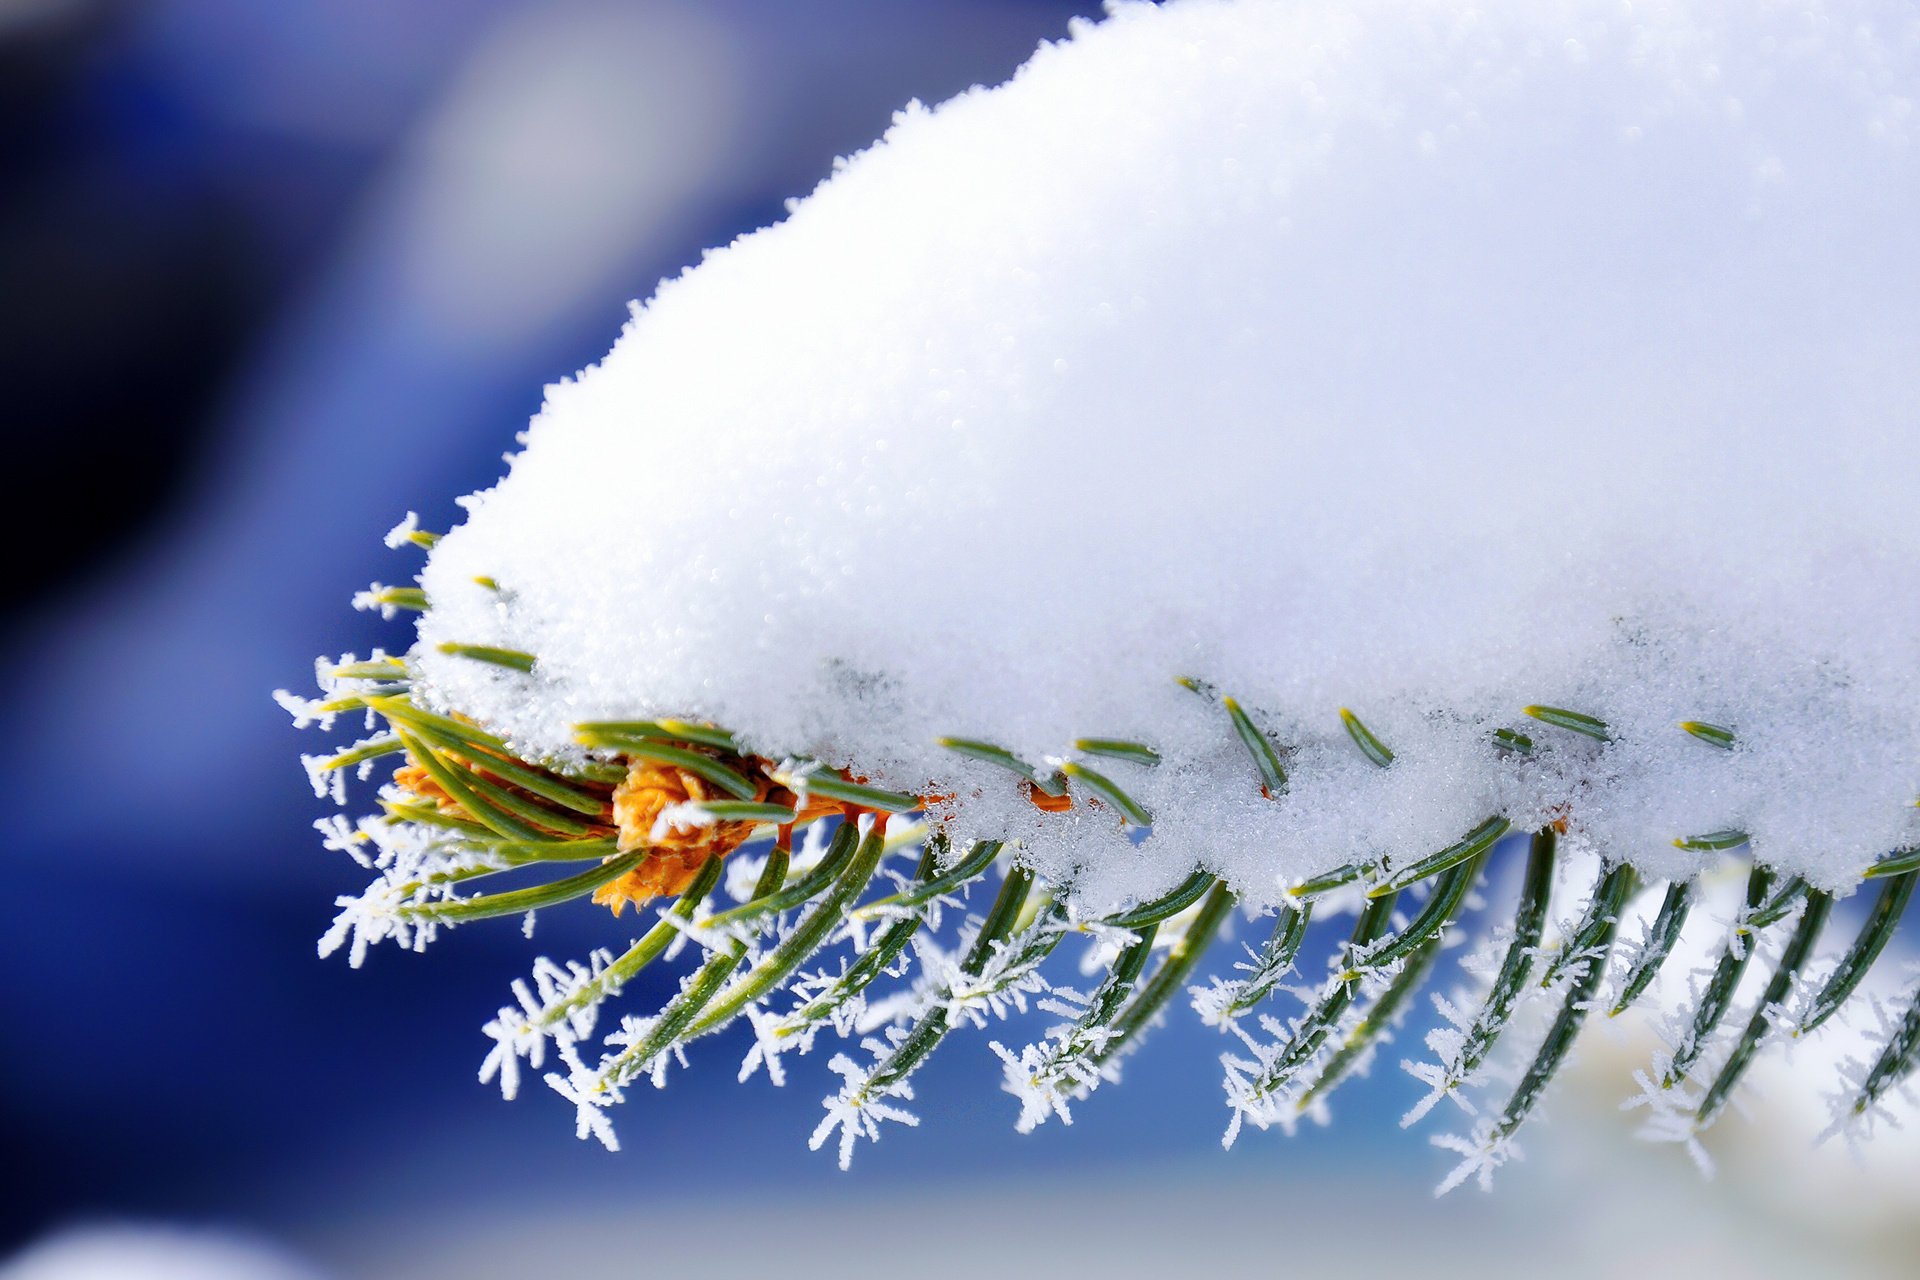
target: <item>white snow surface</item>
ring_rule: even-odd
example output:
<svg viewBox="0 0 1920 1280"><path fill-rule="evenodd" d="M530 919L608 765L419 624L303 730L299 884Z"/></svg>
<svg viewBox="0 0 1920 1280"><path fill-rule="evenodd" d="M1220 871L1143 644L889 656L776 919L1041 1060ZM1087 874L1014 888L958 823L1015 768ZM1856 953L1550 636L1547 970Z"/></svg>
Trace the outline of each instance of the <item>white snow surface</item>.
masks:
<svg viewBox="0 0 1920 1280"><path fill-rule="evenodd" d="M1920 423L1920 7L1878 0L1542 0L1127 4L1040 51L1008 85L901 112L886 135L768 227L660 286L599 365L550 388L508 475L430 555L419 656L431 698L503 730L530 753L567 751L576 721L672 714L724 723L772 759L808 753L888 786L949 793L955 834L1016 836L1040 870L1103 902L1167 887L1197 863L1222 871L1257 905L1302 876L1349 861L1431 852L1495 812L1525 827L1566 812L1576 838L1665 876L1697 864L1673 838L1730 828L1751 831L1755 855L1833 888L1920 832L1920 512L1914 466ZM1013 776L935 746L939 735L982 737L1041 761L1086 736L1136 737L1163 751L1162 767L1095 762L1154 811L1152 834L1136 848L1108 808L1044 816L1020 799ZM1235 694L1288 751L1289 790L1267 800L1221 708L1173 683L1187 674ZM1614 727L1606 746L1520 716L1530 702L1576 708ZM531 677L435 652L445 639L537 653ZM1352 707L1399 755L1379 770L1345 738L1339 708ZM1740 746L1725 753L1679 731L1682 718L1733 726ZM1531 733L1531 760L1497 754L1487 734L1505 724Z"/></svg>

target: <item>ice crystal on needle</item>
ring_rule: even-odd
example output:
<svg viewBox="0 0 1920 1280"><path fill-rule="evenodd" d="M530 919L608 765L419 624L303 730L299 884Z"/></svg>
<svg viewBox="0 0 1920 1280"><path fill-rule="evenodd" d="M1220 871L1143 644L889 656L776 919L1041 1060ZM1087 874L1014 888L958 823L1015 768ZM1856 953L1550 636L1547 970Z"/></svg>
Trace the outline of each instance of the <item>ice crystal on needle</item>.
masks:
<svg viewBox="0 0 1920 1280"><path fill-rule="evenodd" d="M1484 880L1494 912L1411 1073L1429 1092L1407 1121L1450 1097L1473 1116L1455 1179L1492 1177L1591 1021L1643 1007L1679 1018L1649 1097L1658 1130L1695 1148L1762 1052L1819 1030L1881 958L1920 876L1920 505L1910 501L1920 337L1920 19L1901 1L1343 0L1114 4L999 87L908 110L775 225L716 252L640 306L603 362L550 389L505 477L444 537L403 520L388 545L428 555L415 585L372 585L355 604L420 620L407 653L322 664L320 699L282 698L301 725L363 720L368 737L306 764L323 797L396 764L373 815L325 834L379 876L343 908L322 947L421 946L446 927L587 900L636 911L638 936L579 967L542 962L491 1023L484 1073L513 1095L524 1062L577 1105L580 1133L613 1143L608 1107L705 1037L750 1025L743 1075L856 1035L815 1142L875 1137L948 1038L1041 1009L1060 1021L1034 1042L993 1039L1024 1129L1071 1113L1179 1002L1241 1042L1224 1062L1232 1125L1290 1128L1372 1064L1450 954ZM1920 1064L1920 1002L1910 996L1853 1084L1855 1115L1875 1116ZM682 965L673 997L593 1046L597 1014L650 965ZM1747 886L1727 925L1693 908L1702 878L1738 860ZM1683 938L1710 940L1691 994L1657 980ZM1097 940L1073 988L1045 976L1053 951L1076 934ZM1259 922L1225 973L1201 967L1236 915ZM1879 891L1849 946L1821 949L1865 882ZM1307 935L1352 914L1325 977ZM1658 890L1660 909L1621 946L1621 921ZM960 938L941 938L944 908L965 902ZM1462 1090L1509 1085L1485 1110Z"/></svg>

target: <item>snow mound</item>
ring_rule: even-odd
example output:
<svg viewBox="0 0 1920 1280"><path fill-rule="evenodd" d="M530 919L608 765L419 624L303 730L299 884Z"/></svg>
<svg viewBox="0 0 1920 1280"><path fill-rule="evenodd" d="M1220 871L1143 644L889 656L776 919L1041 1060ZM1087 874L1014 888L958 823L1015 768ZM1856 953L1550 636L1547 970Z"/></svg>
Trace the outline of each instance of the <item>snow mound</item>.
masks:
<svg viewBox="0 0 1920 1280"><path fill-rule="evenodd" d="M894 788L951 794L955 834L1020 837L1040 870L1099 900L1166 887L1198 862L1227 874L1253 904L1328 866L1435 850L1497 812L1523 826L1568 813L1575 836L1656 875L1684 874L1701 857L1673 839L1727 828L1751 832L1755 856L1835 889L1915 833L1920 764L1920 515L1912 474L1920 427L1920 17L1908 3L1536 0L1126 4L1041 51L1009 84L902 111L882 141L844 164L786 217L659 287L600 364L551 388L508 475L431 554L419 654L431 698L503 730L528 751L567 750L578 721L669 714L713 719L770 757L809 753ZM1006 773L940 748L942 734L988 739L1042 763L1086 736L1140 738L1163 753L1160 767L1100 761L1156 818L1137 845L1107 807L1039 814ZM1287 751L1288 791L1269 800L1220 707L1173 682L1190 674L1236 696ZM1524 719L1528 703L1573 707L1609 723L1609 744ZM537 654L530 676L436 652L443 640ZM1382 770L1347 741L1338 710L1350 706L1398 755ZM1532 756L1496 752L1488 734L1505 725L1531 733ZM1689 737L1681 719L1733 727L1732 752Z"/></svg>

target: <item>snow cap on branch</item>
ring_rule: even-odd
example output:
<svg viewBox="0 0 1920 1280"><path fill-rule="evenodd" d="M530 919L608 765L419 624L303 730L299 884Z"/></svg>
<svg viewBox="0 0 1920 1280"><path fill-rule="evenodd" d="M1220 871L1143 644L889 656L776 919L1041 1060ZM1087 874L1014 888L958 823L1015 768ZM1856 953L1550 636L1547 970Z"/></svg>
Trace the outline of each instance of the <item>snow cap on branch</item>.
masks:
<svg viewBox="0 0 1920 1280"><path fill-rule="evenodd" d="M1920 347L1920 21L1892 0L1783 3L1383 0L1275 5L1191 0L1158 8L1127 3L1038 54L1009 85L902 112L882 142L847 162L785 218L660 287L599 365L551 389L509 474L431 554L420 658L435 697L534 751L567 751L575 721L681 714L727 725L768 758L809 755L890 788L950 796L956 834L1020 837L1041 873L1108 900L1172 885L1198 852L1256 906L1331 865L1430 853L1494 812L1523 828L1570 811L1571 835L1672 876L1701 858L1673 838L1738 828L1770 864L1834 888L1914 833L1920 759L1920 510L1911 497ZM1040 763L1093 734L1148 741L1163 765L1102 764L1155 817L1153 835L1135 849L1109 809L1038 813L1007 774L936 745L947 734L984 738ZM1172 683L1200 675L1236 697L1287 750L1288 791L1270 800L1217 706ZM1501 756L1487 738L1535 702L1582 709L1610 726L1607 744L1535 723L1532 757ZM1396 755L1387 769L1353 749L1337 717L1351 705ZM538 655L527 674L437 651L447 640ZM1683 718L1734 728L1731 752L1677 730Z"/></svg>

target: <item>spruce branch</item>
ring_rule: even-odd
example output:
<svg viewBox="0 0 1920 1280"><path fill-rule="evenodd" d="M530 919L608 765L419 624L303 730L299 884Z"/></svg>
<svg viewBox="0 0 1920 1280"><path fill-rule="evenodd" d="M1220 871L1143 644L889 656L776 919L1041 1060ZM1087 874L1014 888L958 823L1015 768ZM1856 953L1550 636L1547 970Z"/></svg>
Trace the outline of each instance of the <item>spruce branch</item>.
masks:
<svg viewBox="0 0 1920 1280"><path fill-rule="evenodd" d="M957 1028L994 1021L1035 1001L1066 1020L1018 1052L993 1041L1026 1131L1119 1078L1118 1064L1193 977L1239 895L1202 867L1154 899L1079 921L1071 885L1045 886L1016 858L959 959L924 939L944 908L990 877L1008 852L1002 841L976 840L957 858L939 827L889 837L884 816L924 806L918 797L855 781L812 760L752 756L730 730L686 719L581 724L581 759L527 759L481 724L419 705L407 661L382 658L331 667L324 715L358 712L386 727L310 764L322 786L397 758L395 781L379 790L380 816L337 827L328 840L381 873L366 895L346 903L326 946L353 939L355 959L384 937L418 949L442 927L552 907L626 885L654 863L677 869L645 893L670 894L656 922L624 950L561 966L544 958L485 1029L494 1046L480 1072L514 1097L522 1061L539 1070L550 1047L567 1069L547 1079L576 1106L583 1134L615 1142L608 1111L642 1075L660 1080L692 1043L746 1016L756 1033L743 1073L813 1047L817 1034L866 1035L867 1065L844 1053L833 1060L843 1080L817 1138L840 1133L843 1157L886 1121L910 1121L911 1077ZM1345 865L1296 885L1271 909L1271 935L1228 977L1190 988L1204 1020L1236 1033L1252 1056L1226 1056L1232 1140L1243 1125L1290 1127L1369 1061L1386 1030L1409 1016L1440 965L1442 943L1511 826L1497 814L1430 856ZM1858 935L1793 1016L1786 1001L1803 985L1835 898L1755 861L1735 919L1658 1080L1645 1081L1665 1129L1695 1147L1768 1042L1816 1031L1848 1001L1889 944L1920 877L1903 849L1869 869L1882 888ZM1534 832L1497 971L1473 1013L1435 995L1444 1024L1426 1037L1437 1061L1404 1065L1428 1090L1405 1124L1480 1078L1528 992L1559 992L1559 1008L1504 1107L1463 1135L1436 1140L1463 1156L1455 1178L1486 1177L1517 1152L1513 1139L1569 1055L1600 988L1621 916L1640 879L1624 862L1605 871L1563 945L1544 954L1541 942L1561 823ZM1071 759L1049 772L978 740L944 739L954 753L999 767L1042 808L1062 802L1145 826L1151 815L1114 778ZM1265 1041L1240 1025L1286 981L1323 899L1359 890L1359 916L1326 977L1292 1019L1260 1014ZM658 1014L625 1018L598 1066L582 1055L601 1010L644 970L692 941L705 956ZM1703 1091L1682 1088L1724 1017L1761 934L1796 912L1799 920L1738 1038ZM1615 1017L1643 1001L1694 914L1696 880L1671 882L1607 1009ZM1216 697L1268 803L1286 803L1284 752L1235 699ZM1854 1085L1855 1114L1868 1112L1916 1067L1911 1007ZM1046 981L1041 970L1062 939L1078 931L1115 940L1088 995ZM622 820L641 772L664 769L709 794L667 805L643 834ZM746 902L701 914L731 849L773 841ZM1128 739L1083 738L1071 750L1150 770L1161 762L1153 746ZM1339 718L1355 749L1380 770L1396 766L1397 754L1348 710ZM473 880L573 863L589 868L500 891L466 893ZM1579 712L1535 706L1534 719L1603 742L1606 725ZM825 822L834 828L816 856L794 859L789 833ZM1675 843L1719 855L1745 846L1732 829ZM912 875L878 871L903 839L920 849ZM1395 915L1403 893L1426 893L1410 920ZM910 984L875 1003L871 991L888 976ZM1720 750L1732 746L1689 721L1681 728ZM846 947L839 969L819 970L820 958ZM791 985L784 1013L770 1003ZM1496 737L1494 751L1526 752Z"/></svg>

